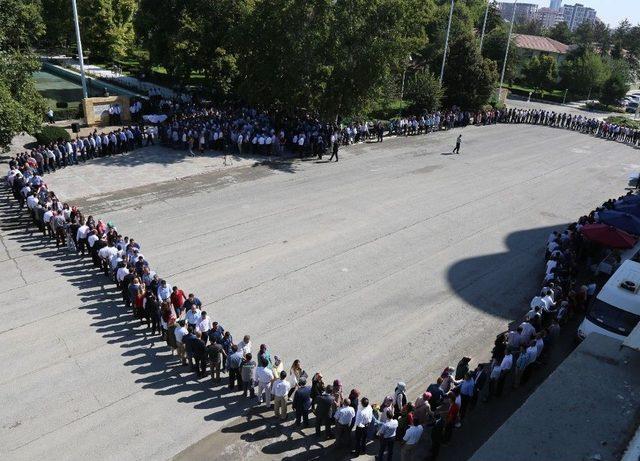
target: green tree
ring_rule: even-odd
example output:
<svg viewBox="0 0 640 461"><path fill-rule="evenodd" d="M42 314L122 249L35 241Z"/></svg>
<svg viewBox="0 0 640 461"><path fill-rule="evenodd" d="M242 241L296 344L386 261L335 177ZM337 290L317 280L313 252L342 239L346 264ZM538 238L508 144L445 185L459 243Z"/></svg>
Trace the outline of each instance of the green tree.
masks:
<svg viewBox="0 0 640 461"><path fill-rule="evenodd" d="M497 70L501 71L503 64L509 32L507 26L503 24L492 31L485 37L482 52L483 56L495 62ZM505 69L505 81L511 81L516 77L522 61L522 57L520 51L515 45L515 40L512 36L507 59L507 65Z"/></svg>
<svg viewBox="0 0 640 461"><path fill-rule="evenodd" d="M560 68L561 85L575 95L583 97L588 96L589 92L594 97L598 95L603 84L610 76L610 68L605 64L600 56L591 51L586 51L581 55L566 59L563 63Z"/></svg>
<svg viewBox="0 0 640 461"><path fill-rule="evenodd" d="M587 22L582 22L576 29L574 33L574 44L577 46L581 53L588 51L593 51L596 39L594 27L591 23Z"/></svg>
<svg viewBox="0 0 640 461"><path fill-rule="evenodd" d="M543 28L542 27L542 22L538 20L532 20L519 24L514 24L514 33L533 35L542 35Z"/></svg>
<svg viewBox="0 0 640 461"><path fill-rule="evenodd" d="M164 67L177 83L187 84L193 72L202 73L217 100L228 99L235 91L238 83L237 48L242 41L251 39L243 36L248 29L247 23L252 10L253 0L186 0L179 2L172 0L141 0L139 11L136 17L135 25L141 45L148 51L151 64Z"/></svg>
<svg viewBox="0 0 640 461"><path fill-rule="evenodd" d="M244 22L240 34L238 65L242 79L239 86L239 92L249 103L263 107L276 107L290 112L297 108L317 109L326 90L329 76L332 70L328 61L329 55L332 51L329 40L334 6L330 0L308 2L304 0L261 0Z"/></svg>
<svg viewBox="0 0 640 461"><path fill-rule="evenodd" d="M138 0L82 0L78 5L79 19L82 37L82 43L89 56L95 59L111 61L123 58L131 54L135 40L135 34L133 20L138 7Z"/></svg>
<svg viewBox="0 0 640 461"><path fill-rule="evenodd" d="M602 22L598 21L592 26L593 35L593 39L599 50L600 56L608 56L611 50L612 46L612 35L611 28L606 24Z"/></svg>
<svg viewBox="0 0 640 461"><path fill-rule="evenodd" d="M428 16L431 3L419 0L337 0L333 9L334 17L331 33L326 48L330 50L328 66L331 70L327 85L326 96L323 101L321 109L323 113L346 115L357 113L384 94L385 84L392 74L400 76L404 70L409 55L425 46L427 39L423 26Z"/></svg>
<svg viewBox="0 0 640 461"><path fill-rule="evenodd" d="M611 73L609 77L603 84L601 93L599 99L601 103L608 105L618 105L620 100L626 95L630 88L629 82L630 80L630 74L628 65L625 61L619 60L612 60L610 64Z"/></svg>
<svg viewBox="0 0 640 461"><path fill-rule="evenodd" d="M524 65L522 72L528 85L537 90L549 90L555 86L558 78L558 73L556 61L553 57L545 55L540 56L534 56Z"/></svg>
<svg viewBox="0 0 640 461"><path fill-rule="evenodd" d="M412 103L412 109L420 111L433 111L440 108L442 98L444 93L438 79L433 73L422 71L414 74L408 77L406 85L406 96Z"/></svg>
<svg viewBox="0 0 640 461"><path fill-rule="evenodd" d="M476 109L487 103L495 90L498 74L495 62L480 55L477 45L471 34L465 34L454 38L446 65L444 82L446 105L456 105L465 109Z"/></svg>
<svg viewBox="0 0 640 461"><path fill-rule="evenodd" d="M42 16L46 29L46 33L41 38L39 46L57 51L65 51L71 47L75 47L75 36L71 4L70 0L41 0L42 8Z"/></svg>
<svg viewBox="0 0 640 461"><path fill-rule="evenodd" d="M13 136L18 133L24 131L32 133L36 132L40 127L45 108L44 101L36 90L32 74L35 70L39 69L39 62L31 52L31 48L44 32L44 25L41 15L40 3L36 0L3 0L0 10L0 148L4 148L10 143Z"/></svg>
<svg viewBox="0 0 640 461"><path fill-rule="evenodd" d="M547 35L548 37L558 41L565 44L573 44L573 35L566 22L563 21L558 23L548 30Z"/></svg>

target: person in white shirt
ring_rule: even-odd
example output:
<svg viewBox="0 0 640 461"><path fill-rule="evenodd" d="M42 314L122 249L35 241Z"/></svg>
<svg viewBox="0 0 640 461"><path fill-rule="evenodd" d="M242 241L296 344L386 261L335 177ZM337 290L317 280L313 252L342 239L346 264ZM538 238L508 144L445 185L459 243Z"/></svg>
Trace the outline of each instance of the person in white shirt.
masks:
<svg viewBox="0 0 640 461"><path fill-rule="evenodd" d="M47 211L44 213L43 217L43 221L45 225L45 229L46 231L45 236L47 233L51 239L53 236L53 232L50 224L53 217L53 211L49 208L51 207L47 207Z"/></svg>
<svg viewBox="0 0 640 461"><path fill-rule="evenodd" d="M130 272L126 267L123 261L119 266L116 272L116 280L118 284L122 283L123 280L126 275L130 273Z"/></svg>
<svg viewBox="0 0 640 461"><path fill-rule="evenodd" d="M185 346L182 341L183 337L188 334L188 330L185 326L184 320L179 320L179 327L175 329L174 333L176 341L177 346L178 354L182 361L182 364L185 365L187 364L186 359L186 351Z"/></svg>
<svg viewBox="0 0 640 461"><path fill-rule="evenodd" d="M186 315L186 319L190 327L194 328L194 330L201 319L201 312L197 307L196 305L192 305L190 309L187 311Z"/></svg>
<svg viewBox="0 0 640 461"><path fill-rule="evenodd" d="M256 369L256 379L258 382L258 397L261 398L264 391L265 396L264 401L266 407L269 407L271 402L271 384L274 378L273 373L271 369L266 367L258 366Z"/></svg>
<svg viewBox="0 0 640 461"><path fill-rule="evenodd" d="M351 422L355 416L355 410L351 407L349 398L345 398L342 402L340 408L335 412L334 417L336 423L335 430L335 444L336 448L347 447L349 446L350 442Z"/></svg>
<svg viewBox="0 0 640 461"><path fill-rule="evenodd" d="M26 201L28 209L32 211L32 213L38 203L38 201L35 195L32 194L28 196Z"/></svg>
<svg viewBox="0 0 640 461"><path fill-rule="evenodd" d="M287 403L288 393L291 388L290 382L286 379L287 375L286 371L281 371L278 379L273 382L272 388L272 392L274 396L274 406L275 416L284 421L287 415Z"/></svg>
<svg viewBox="0 0 640 461"><path fill-rule="evenodd" d="M202 311L200 319L196 325L196 329L203 334L201 339L206 343L208 335L207 334L211 328L211 320L207 315L207 311Z"/></svg>
<svg viewBox="0 0 640 461"><path fill-rule="evenodd" d="M109 269L111 260L113 256L117 255L118 251L114 246L112 242L110 242L98 251L98 255L101 260L102 264L105 274L105 276L109 276Z"/></svg>
<svg viewBox="0 0 640 461"><path fill-rule="evenodd" d="M245 356L250 353L251 353L251 349L252 345L249 335L244 335L243 340L238 343L238 350L243 354L241 355Z"/></svg>
<svg viewBox="0 0 640 461"><path fill-rule="evenodd" d="M387 461L391 461L393 454L393 447L395 439L398 422L397 420L393 419L393 413L391 409L386 409L386 420L380 427L377 432L377 434L380 439L380 445L378 459L383 461L383 456L386 450L387 452Z"/></svg>
<svg viewBox="0 0 640 461"><path fill-rule="evenodd" d="M355 422L355 453L357 456L366 452L366 446L367 434L369 426L372 422L373 418L373 411L368 399L364 396L361 400L356 413Z"/></svg>
<svg viewBox="0 0 640 461"><path fill-rule="evenodd" d="M423 427L418 421L414 420L413 425L407 429L403 438L404 444L401 450L401 461L410 461L414 459L416 449L417 445L420 440L422 436L423 431Z"/></svg>
<svg viewBox="0 0 640 461"><path fill-rule="evenodd" d="M522 329L521 338L521 344L525 345L529 343L529 342L536 332L534 327L528 322L525 321L520 324L520 328Z"/></svg>

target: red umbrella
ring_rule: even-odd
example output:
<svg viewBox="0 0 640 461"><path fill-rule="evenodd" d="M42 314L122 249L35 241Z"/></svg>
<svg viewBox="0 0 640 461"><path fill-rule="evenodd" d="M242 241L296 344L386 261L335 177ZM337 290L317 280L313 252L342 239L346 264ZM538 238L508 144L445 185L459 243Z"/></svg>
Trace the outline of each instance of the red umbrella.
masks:
<svg viewBox="0 0 640 461"><path fill-rule="evenodd" d="M586 239L610 248L616 248L623 249L632 248L638 240L631 235L615 227L605 224L597 223L595 224L587 224L582 227L581 232Z"/></svg>

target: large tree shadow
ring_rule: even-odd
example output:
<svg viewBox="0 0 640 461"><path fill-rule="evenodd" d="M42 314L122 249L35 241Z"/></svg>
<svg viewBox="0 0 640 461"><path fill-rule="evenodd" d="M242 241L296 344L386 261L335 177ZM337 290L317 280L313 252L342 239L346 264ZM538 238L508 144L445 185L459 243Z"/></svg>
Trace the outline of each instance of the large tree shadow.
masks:
<svg viewBox="0 0 640 461"><path fill-rule="evenodd" d="M486 313L514 322L518 320L528 311L531 298L540 290L544 276L544 259L546 239L552 231L566 229L566 224L562 225L543 227L514 232L508 235L505 240L508 251L460 260L454 263L448 268L447 275L448 284L454 292L472 306Z"/></svg>

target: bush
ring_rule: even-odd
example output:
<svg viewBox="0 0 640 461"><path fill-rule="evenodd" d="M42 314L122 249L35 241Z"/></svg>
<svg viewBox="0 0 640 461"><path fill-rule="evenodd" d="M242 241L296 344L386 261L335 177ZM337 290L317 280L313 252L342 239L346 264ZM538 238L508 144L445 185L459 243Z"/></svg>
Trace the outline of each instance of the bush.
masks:
<svg viewBox="0 0 640 461"><path fill-rule="evenodd" d="M83 117L83 112L81 104L79 107L75 107L63 109L54 110L54 114L55 120L63 120L78 119Z"/></svg>
<svg viewBox="0 0 640 461"><path fill-rule="evenodd" d="M68 132L63 128L53 125L46 125L42 127L40 132L35 135L36 138L39 144L48 144L52 142L57 141L61 139L65 141L70 140L70 136Z"/></svg>
<svg viewBox="0 0 640 461"><path fill-rule="evenodd" d="M590 101L585 104L586 109L595 111L610 112L614 112L623 113L625 112L624 108L619 107L615 106L611 106L598 102Z"/></svg>
<svg viewBox="0 0 640 461"><path fill-rule="evenodd" d="M640 129L640 121L633 120L628 118L624 116L612 116L605 119L605 121L621 126L626 127L633 129Z"/></svg>

